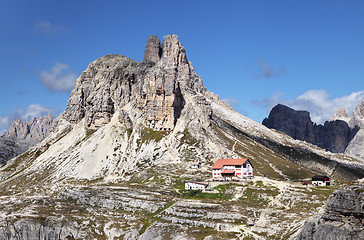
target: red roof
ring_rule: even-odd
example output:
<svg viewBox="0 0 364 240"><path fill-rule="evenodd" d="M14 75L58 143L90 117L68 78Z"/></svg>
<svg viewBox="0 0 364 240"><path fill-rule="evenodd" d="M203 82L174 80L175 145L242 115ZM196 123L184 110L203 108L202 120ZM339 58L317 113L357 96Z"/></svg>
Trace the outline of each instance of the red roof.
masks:
<svg viewBox="0 0 364 240"><path fill-rule="evenodd" d="M235 170L226 170L226 169L222 171L221 174L230 174L235 173Z"/></svg>
<svg viewBox="0 0 364 240"><path fill-rule="evenodd" d="M242 159L218 159L214 164L212 167L212 169L220 169L224 166L227 165L240 165L244 164L247 160L248 162L248 158L244 158Z"/></svg>

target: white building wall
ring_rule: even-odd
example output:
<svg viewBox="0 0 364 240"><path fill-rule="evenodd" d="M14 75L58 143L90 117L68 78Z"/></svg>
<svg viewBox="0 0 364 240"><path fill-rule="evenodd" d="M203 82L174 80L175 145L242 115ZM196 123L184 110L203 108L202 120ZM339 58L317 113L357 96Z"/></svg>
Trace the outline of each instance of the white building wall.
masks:
<svg viewBox="0 0 364 240"><path fill-rule="evenodd" d="M191 182L186 182L185 185L185 190L201 190L205 189L205 185L193 183Z"/></svg>
<svg viewBox="0 0 364 240"><path fill-rule="evenodd" d="M321 186L327 186L327 183L329 183L329 181L312 181L312 185Z"/></svg>
<svg viewBox="0 0 364 240"><path fill-rule="evenodd" d="M221 171L225 170L223 169L230 170L235 170L235 176L241 178L248 177L252 177L253 175L253 168L251 164L249 163L247 163L245 168L244 169L242 164L241 168L237 168L236 166L232 165L233 166L229 165L224 166L220 169L213 169L212 172L212 178L213 178L217 179L222 177L221 175Z"/></svg>

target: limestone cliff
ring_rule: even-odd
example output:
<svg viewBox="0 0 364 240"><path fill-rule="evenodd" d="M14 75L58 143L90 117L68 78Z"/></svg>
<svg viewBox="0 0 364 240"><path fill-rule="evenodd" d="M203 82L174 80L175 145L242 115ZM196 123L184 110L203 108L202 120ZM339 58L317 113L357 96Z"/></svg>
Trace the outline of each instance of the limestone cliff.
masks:
<svg viewBox="0 0 364 240"><path fill-rule="evenodd" d="M294 138L314 144L326 150L336 153L343 153L347 147L349 143L354 137L358 131L358 127L350 128L346 121L340 120L327 121L322 125L318 125L313 123L308 112L306 111L298 111L283 105L279 104L271 110L268 118L264 119L262 124L268 127L281 131ZM343 113L337 114L343 117Z"/></svg>
<svg viewBox="0 0 364 240"><path fill-rule="evenodd" d="M17 156L23 153L40 141L41 141L50 134L51 129L53 125L53 118L50 113L49 115L39 117L38 119L34 118L30 121L22 121L19 119L15 119L10 127L0 138L0 167L6 164L6 162L12 158Z"/></svg>
<svg viewBox="0 0 364 240"><path fill-rule="evenodd" d="M22 121L19 119L15 119L9 129L5 132L3 136L7 138L13 139L26 140L36 142L43 140L47 136L48 136L52 128L53 118L51 114L47 114L49 115L39 117L38 119L34 118L29 121Z"/></svg>
<svg viewBox="0 0 364 240"><path fill-rule="evenodd" d="M30 147L34 145L34 142L32 142L25 140L19 140L8 138L6 138L2 136L0 136L0 167L6 164L6 162L12 158L17 156L23 153L29 149Z"/></svg>
<svg viewBox="0 0 364 240"><path fill-rule="evenodd" d="M324 211L320 214L306 221L300 233L296 240L364 240L364 204L363 206L364 199L364 184L357 183L335 191L332 197L327 200Z"/></svg>
<svg viewBox="0 0 364 240"><path fill-rule="evenodd" d="M177 120L180 116L186 102L186 94L190 95L204 92L205 90L200 77L196 74L191 64L187 59L186 52L176 35L165 36L160 47L158 38L153 35L148 38L146 47L144 60L140 63L120 55L109 55L92 62L77 80L75 89L72 92L64 114L65 119L72 123L77 123L85 117L87 127L97 128L103 126L109 122L113 114L123 108L128 104L136 108L142 112L142 116L146 122L148 126L155 130L171 130L175 125Z"/></svg>
<svg viewBox="0 0 364 240"><path fill-rule="evenodd" d="M364 161L364 101L363 101L356 107L351 118L349 122L349 125L354 128L359 128L359 130L355 136L350 142L349 144L345 150L345 154L347 154L356 158L361 159Z"/></svg>
<svg viewBox="0 0 364 240"><path fill-rule="evenodd" d="M331 116L330 121L340 120L344 121L349 124L350 118L347 113L347 112L344 108L340 107L338 108L337 108L336 112Z"/></svg>
<svg viewBox="0 0 364 240"><path fill-rule="evenodd" d="M272 109L268 117L263 120L262 124L269 128L272 128L283 132L292 137L296 139L302 140L311 143L315 143L315 136L313 124L311 120L309 112L305 111L297 111L282 104L278 104Z"/></svg>
<svg viewBox="0 0 364 240"><path fill-rule="evenodd" d="M60 178L89 179L117 178L127 180L131 178L130 173L142 171L154 165L179 163L178 167L183 167L190 161L198 161L209 165L214 159L221 158L249 157L254 161L256 170L262 174L268 173L283 179L298 178L291 169L304 168L304 177L313 174L325 174L344 178L355 179L364 176L364 169L357 161L349 157L330 154L309 144L291 139L284 134L273 131L237 113L217 96L207 90L188 59L184 48L176 35L164 35L162 43L153 35L147 39L144 61L138 62L120 55L107 55L92 62L77 80L64 112L52 134L36 148L26 153L26 162L19 161L25 157L21 156L10 163L8 169L15 165L21 175L37 174L40 169L46 168L49 175L48 180L56 181ZM296 119L307 127L307 131L295 131L297 135L311 140L314 136L308 113L303 112ZM0 178L7 178L9 171L0 172ZM272 161L268 164L263 156L269 155Z"/></svg>

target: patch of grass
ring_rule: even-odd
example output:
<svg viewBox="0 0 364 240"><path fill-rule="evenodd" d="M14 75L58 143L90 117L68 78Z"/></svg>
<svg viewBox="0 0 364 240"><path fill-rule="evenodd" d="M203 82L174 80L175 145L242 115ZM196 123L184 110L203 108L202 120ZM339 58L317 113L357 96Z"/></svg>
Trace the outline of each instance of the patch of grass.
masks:
<svg viewBox="0 0 364 240"><path fill-rule="evenodd" d="M85 141L90 138L92 134L93 134L98 130L96 129L87 128L86 130L86 134L84 140L82 141Z"/></svg>
<svg viewBox="0 0 364 240"><path fill-rule="evenodd" d="M126 128L126 132L128 136L129 137L130 137L133 130L133 128Z"/></svg>
<svg viewBox="0 0 364 240"><path fill-rule="evenodd" d="M141 141L142 143L154 140L157 142L159 142L163 137L167 135L168 132L166 131L154 131L153 129L144 127L144 128L141 129Z"/></svg>
<svg viewBox="0 0 364 240"><path fill-rule="evenodd" d="M190 190L183 192L183 196L190 199L211 199L228 200L232 199L233 196L236 191L235 188L238 184L223 184L225 185L220 185L214 188L220 192L218 193L203 192L200 190Z"/></svg>
<svg viewBox="0 0 364 240"><path fill-rule="evenodd" d="M153 223L157 220L160 219L159 216L159 215L164 213L164 211L172 206L176 202L172 201L162 208L154 213L151 217L148 218L143 220L144 224L142 228L140 229L139 233L140 235L144 233L152 223Z"/></svg>
<svg viewBox="0 0 364 240"><path fill-rule="evenodd" d="M181 139L181 143L185 143L189 145L197 145L197 146L199 145L199 141L192 137L192 136L188 130L187 126L183 132L184 136Z"/></svg>
<svg viewBox="0 0 364 240"><path fill-rule="evenodd" d="M211 193L203 192L200 190L188 190L182 194L185 198L192 199L216 199L227 200L226 196L222 193Z"/></svg>
<svg viewBox="0 0 364 240"><path fill-rule="evenodd" d="M251 207L256 207L263 208L268 206L269 202L270 201L266 198L270 196L276 197L279 193L279 190L275 188L270 187L264 188L259 188L259 189L251 187L247 187L244 192L244 194L239 200L245 205Z"/></svg>
<svg viewBox="0 0 364 240"><path fill-rule="evenodd" d="M256 184L257 187L263 187L264 185L262 181L257 181Z"/></svg>

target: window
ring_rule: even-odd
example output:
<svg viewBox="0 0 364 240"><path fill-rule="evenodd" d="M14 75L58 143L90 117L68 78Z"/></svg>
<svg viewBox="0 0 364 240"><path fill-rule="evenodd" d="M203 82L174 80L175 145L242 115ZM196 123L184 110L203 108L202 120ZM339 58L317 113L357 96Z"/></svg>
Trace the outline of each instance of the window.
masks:
<svg viewBox="0 0 364 240"><path fill-rule="evenodd" d="M245 164L243 164L243 168L246 168L248 166Z"/></svg>

